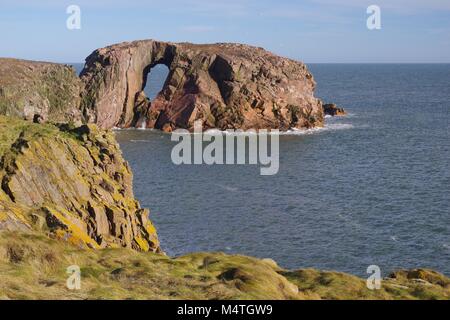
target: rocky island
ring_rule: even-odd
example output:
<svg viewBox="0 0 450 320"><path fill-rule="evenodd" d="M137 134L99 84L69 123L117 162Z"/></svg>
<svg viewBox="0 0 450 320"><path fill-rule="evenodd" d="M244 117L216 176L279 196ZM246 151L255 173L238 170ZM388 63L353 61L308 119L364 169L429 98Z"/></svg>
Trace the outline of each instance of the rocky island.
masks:
<svg viewBox="0 0 450 320"><path fill-rule="evenodd" d="M102 128L140 126L144 123L145 127L162 129L191 128L195 120L202 120L205 127L222 129L235 128L275 128L283 130L291 128L308 128L323 125L323 112L320 100L313 96L315 83L311 74L303 63L277 56L260 48L239 44L228 44L198 45L186 43L169 43L150 40L119 44L97 50L86 59L86 65L80 76L85 86L84 98L81 105L85 114ZM169 74L163 88L154 101L150 103L143 92L147 75L156 64L165 64L169 69Z"/></svg>
<svg viewBox="0 0 450 320"><path fill-rule="evenodd" d="M145 40L114 45L94 51L87 59L80 78L67 66L7 59L0 59L0 114L14 115L29 119L33 118L51 121L69 121L83 123L95 123L102 129L137 127L157 128L169 131L175 128L192 128L194 121L201 119L205 128L234 129L264 128L286 130L292 128L308 128L323 126L324 114L321 101L314 97L315 81L304 63L274 55L264 49L240 44L221 44L201 45L185 43L170 43L151 40ZM148 72L157 64L165 64L169 69L169 74L163 88L154 101L150 102L143 91Z"/></svg>
<svg viewBox="0 0 450 320"><path fill-rule="evenodd" d="M273 299L450 299L450 278L431 270L421 269L397 271L385 278L380 290L368 290L365 280L345 273L307 269L290 271L280 268L274 260L219 253L194 253L175 258L164 256L147 209L142 208L133 195L131 170L122 155L111 128L120 127L145 126L169 131L177 127L189 128L194 120L202 119L205 127L228 128L306 128L323 125L324 112L321 101L313 96L315 82L304 64L275 56L260 48L234 44L200 45L176 44L148 40L116 45L96 51L88 58L80 79L69 66L0 58L0 299ZM153 65L163 63L169 66L170 72L163 89L154 101L150 102L142 92L146 76ZM82 290L71 291L66 286L66 268L73 264L80 265L83 278Z"/></svg>

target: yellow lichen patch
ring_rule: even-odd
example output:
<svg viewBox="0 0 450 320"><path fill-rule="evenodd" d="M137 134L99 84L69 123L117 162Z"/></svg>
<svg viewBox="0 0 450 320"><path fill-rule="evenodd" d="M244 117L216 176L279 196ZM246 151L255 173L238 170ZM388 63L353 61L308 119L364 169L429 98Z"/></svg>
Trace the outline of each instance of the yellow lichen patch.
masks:
<svg viewBox="0 0 450 320"><path fill-rule="evenodd" d="M30 228L30 224L26 217L30 209L25 207L19 206L11 201L6 197L1 198L3 193L0 191L0 221L4 221L9 220L19 224L28 228Z"/></svg>
<svg viewBox="0 0 450 320"><path fill-rule="evenodd" d="M150 222L148 222L146 226L145 227L145 228L148 233L148 234L152 235L156 235L157 231L154 225Z"/></svg>
<svg viewBox="0 0 450 320"><path fill-rule="evenodd" d="M8 217L8 216L5 211L1 208L2 206L0 203L0 221L3 221L7 219Z"/></svg>
<svg viewBox="0 0 450 320"><path fill-rule="evenodd" d="M85 231L81 230L81 228L69 220L70 213L64 209L59 208L58 210L48 207L44 207L44 210L59 222L61 225L54 230L55 235L59 238L66 240L71 243L78 245L82 244L90 248L99 249L100 247L94 240L87 235Z"/></svg>
<svg viewBox="0 0 450 320"><path fill-rule="evenodd" d="M138 236L134 239L140 249L141 250L146 252L150 250L150 247L147 241L141 237L139 236Z"/></svg>
<svg viewBox="0 0 450 320"><path fill-rule="evenodd" d="M104 247L121 246L131 248L139 247L136 242L141 242L140 247L147 249L142 240L148 244L148 250L155 251L159 250L156 232L148 233L146 223L139 215L140 205L134 198L132 188L132 175L121 153L113 134L99 129L94 125L81 126L77 128L65 125L58 126L33 124L22 120L11 120L10 125L6 118L0 117L0 123L6 126L0 126L0 136L6 136L7 145L1 152L3 160L0 166L0 177L10 196L0 193L0 202L4 197L10 203L9 208L20 208L18 213L9 211L13 217L10 221L30 221L34 223L33 219L45 228L49 221L38 217L33 210L39 210L43 207L47 207L46 211L60 226L53 226L49 229L68 231L64 237L73 241L80 241L92 247ZM135 242L135 235L139 235L142 239Z"/></svg>

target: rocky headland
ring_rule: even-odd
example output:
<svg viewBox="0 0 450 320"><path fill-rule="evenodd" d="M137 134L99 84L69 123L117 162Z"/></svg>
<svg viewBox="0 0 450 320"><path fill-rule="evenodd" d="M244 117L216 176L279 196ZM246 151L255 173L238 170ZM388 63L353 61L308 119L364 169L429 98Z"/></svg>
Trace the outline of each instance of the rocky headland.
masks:
<svg viewBox="0 0 450 320"><path fill-rule="evenodd" d="M178 128L192 129L194 121L201 120L205 128L232 129L274 129L287 130L292 128L303 129L324 126L324 113L321 100L314 96L316 82L304 63L277 56L261 48L240 44L223 43L202 45L186 43L173 43L145 40L117 44L96 50L88 57L79 78L70 66L41 62L35 62L11 59L0 59L0 114L20 117L38 122L53 121L81 123L95 123L102 129L137 127L155 128L168 131ZM165 64L169 69L169 74L161 91L153 101L148 100L144 92L148 73L156 64Z"/></svg>
<svg viewBox="0 0 450 320"><path fill-rule="evenodd" d="M380 290L368 290L365 280L345 273L309 269L285 270L272 260L219 253L194 253L175 258L168 257L161 252L155 228L148 219L148 210L141 208L132 191L132 174L115 141L113 132L98 129L96 125L83 125L77 128L66 125L38 124L6 117L0 117L0 182L0 299L392 299L450 299L450 278L428 269L404 270L395 272L384 279ZM81 269L82 281L81 290L69 290L66 286L67 275L66 270L70 265L78 265Z"/></svg>
<svg viewBox="0 0 450 320"><path fill-rule="evenodd" d="M162 252L155 229L149 218L149 211L141 206L133 195L131 170L122 155L111 128L117 126L130 127L145 119L147 126L169 130L178 127L189 128L191 119L203 119L205 125L223 128L274 127L279 128L319 126L323 121L322 103L313 96L314 82L311 75L301 63L277 57L259 48L237 45L210 45L171 44L152 41L139 41L98 50L89 58L80 80L69 66L0 58L0 148L0 299L231 299L450 299L450 279L434 271L423 269L397 271L384 279L380 290L369 290L364 279L343 273L307 269L291 271L281 268L273 260L218 253L194 253L178 258L167 257ZM145 73L151 65L163 62L170 65L171 74L162 92L150 105L142 91ZM82 274L82 290L71 291L66 286L67 268L72 265L80 265ZM293 104L300 110L292 113Z"/></svg>
<svg viewBox="0 0 450 320"><path fill-rule="evenodd" d="M103 128L139 126L169 130L176 128L192 128L194 121L202 120L205 128L233 129L238 128L277 128L283 130L291 128L308 128L323 125L323 112L320 100L314 97L315 81L305 64L277 56L263 49L246 45L221 43L208 45L200 45L185 43L172 43L147 40L119 44L97 50L88 57L80 78L85 85L82 103L82 108L89 119ZM169 69L169 74L163 88L154 101L148 101L143 91L148 72L157 64L165 64Z"/></svg>
<svg viewBox="0 0 450 320"><path fill-rule="evenodd" d="M29 61L5 58L0 58L0 115L10 116L37 122L76 122L81 123L82 117L80 106L83 84L76 74L74 69L69 66L59 64L44 62Z"/></svg>
<svg viewBox="0 0 450 320"><path fill-rule="evenodd" d="M52 238L67 241L79 247L88 248L124 247L144 251L160 251L155 229L148 219L149 211L141 208L138 201L134 199L132 187L132 174L127 163L122 157L119 147L112 132L101 131L94 125L83 125L77 128L72 128L68 125L35 124L21 120L0 116L0 230L29 232L35 230L46 234Z"/></svg>

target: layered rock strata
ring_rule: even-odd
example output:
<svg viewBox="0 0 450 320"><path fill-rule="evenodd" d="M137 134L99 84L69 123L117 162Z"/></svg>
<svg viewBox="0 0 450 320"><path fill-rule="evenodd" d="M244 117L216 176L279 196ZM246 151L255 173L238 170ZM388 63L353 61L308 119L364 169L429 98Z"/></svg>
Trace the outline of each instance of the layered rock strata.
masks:
<svg viewBox="0 0 450 320"><path fill-rule="evenodd" d="M186 43L171 43L148 40L119 44L96 50L87 58L85 67L81 74L81 78L85 86L81 107L90 122L94 122L103 128L141 126L169 130L176 128L192 128L194 121L202 120L205 128L233 129L238 128L247 129L274 128L285 130L292 128L308 128L323 125L323 111L320 100L314 97L315 82L312 75L303 63L277 56L261 48L238 44L221 44L198 45ZM156 64L165 64L169 69L169 74L162 90L151 103L145 96L144 90L147 74Z"/></svg>
<svg viewBox="0 0 450 320"><path fill-rule="evenodd" d="M39 125L0 116L0 135L2 145L0 149L0 230L39 230L54 238L62 239L80 246L93 248L126 247L142 251L160 251L155 228L148 219L149 211L140 207L133 195L132 184L132 174L127 163L122 156L112 132L100 131L95 125L84 125L75 129L65 124L58 127L49 124Z"/></svg>

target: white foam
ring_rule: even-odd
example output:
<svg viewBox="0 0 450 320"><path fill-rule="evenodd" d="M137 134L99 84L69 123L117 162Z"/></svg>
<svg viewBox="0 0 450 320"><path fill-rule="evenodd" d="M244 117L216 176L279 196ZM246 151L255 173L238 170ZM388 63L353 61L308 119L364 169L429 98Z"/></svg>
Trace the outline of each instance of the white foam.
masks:
<svg viewBox="0 0 450 320"><path fill-rule="evenodd" d="M328 131L351 129L354 127L352 124L344 123L332 123L330 124L326 124L324 127L320 127L308 129L293 129L283 132L279 132L280 135L308 135L315 134Z"/></svg>
<svg viewBox="0 0 450 320"><path fill-rule="evenodd" d="M340 123L331 122L326 123L324 127L319 127L308 129L299 129L295 128L285 131L275 131L267 130L267 134L272 135L309 135L328 131L345 130L354 128L353 124L347 123ZM182 135L195 135L197 134L216 135L220 134L236 136L245 135L256 135L259 133L256 131L245 131L239 132L215 129L209 129L203 132L176 132L177 134ZM119 131L126 130L143 130L151 132L155 132L167 134L171 134L152 128L127 128L125 129L116 127L112 129Z"/></svg>

